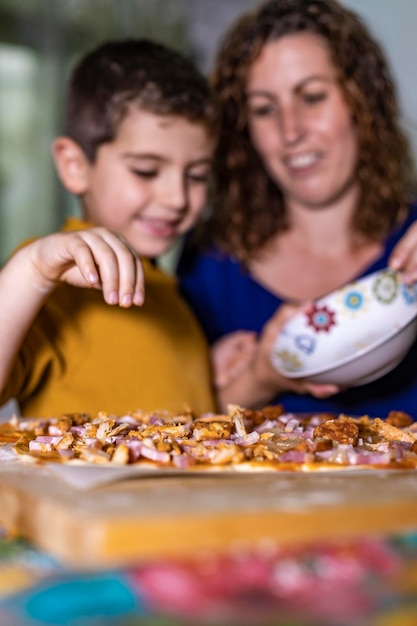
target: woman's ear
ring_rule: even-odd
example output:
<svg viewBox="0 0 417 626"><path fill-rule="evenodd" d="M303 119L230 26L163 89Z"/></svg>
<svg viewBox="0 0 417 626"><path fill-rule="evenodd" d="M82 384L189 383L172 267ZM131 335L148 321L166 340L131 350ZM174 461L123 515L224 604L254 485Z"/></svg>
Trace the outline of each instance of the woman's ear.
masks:
<svg viewBox="0 0 417 626"><path fill-rule="evenodd" d="M58 175L64 187L71 193L75 195L83 195L88 189L89 170L90 165L86 156L80 146L67 136L62 136L55 139L52 145L52 153Z"/></svg>

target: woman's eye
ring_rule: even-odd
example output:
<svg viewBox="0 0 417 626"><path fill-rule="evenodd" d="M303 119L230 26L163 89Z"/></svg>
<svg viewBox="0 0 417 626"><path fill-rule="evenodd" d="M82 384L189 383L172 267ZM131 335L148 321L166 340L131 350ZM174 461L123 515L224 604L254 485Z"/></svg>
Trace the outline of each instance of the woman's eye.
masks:
<svg viewBox="0 0 417 626"><path fill-rule="evenodd" d="M255 106L253 105L249 107L249 115L253 117L265 117L274 113L274 108L272 105L266 104L265 105L261 105Z"/></svg>
<svg viewBox="0 0 417 626"><path fill-rule="evenodd" d="M327 98L327 94L324 92L318 92L316 93L307 93L302 96L303 101L307 104L311 104L312 105L323 101Z"/></svg>

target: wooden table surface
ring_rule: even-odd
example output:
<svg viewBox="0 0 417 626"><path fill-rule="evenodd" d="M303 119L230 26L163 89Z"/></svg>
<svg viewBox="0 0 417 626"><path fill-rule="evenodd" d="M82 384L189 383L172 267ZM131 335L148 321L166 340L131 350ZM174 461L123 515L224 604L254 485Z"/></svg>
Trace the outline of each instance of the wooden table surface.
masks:
<svg viewBox="0 0 417 626"><path fill-rule="evenodd" d="M243 546L260 546L271 541L283 544L362 535L417 530L417 473L410 471L375 471L319 473L286 473L141 477L83 490L70 486L42 467L6 462L0 464L0 522L8 528L31 539L38 547L51 553L67 564L79 568L119 566L161 557L194 555L200 551L215 550L233 550Z"/></svg>

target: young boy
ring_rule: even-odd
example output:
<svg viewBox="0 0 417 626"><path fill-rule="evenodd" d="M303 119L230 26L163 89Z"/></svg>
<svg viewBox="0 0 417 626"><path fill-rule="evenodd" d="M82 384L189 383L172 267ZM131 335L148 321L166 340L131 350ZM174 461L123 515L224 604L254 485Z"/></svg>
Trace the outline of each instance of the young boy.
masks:
<svg viewBox="0 0 417 626"><path fill-rule="evenodd" d="M166 252L179 237L193 226L204 207L212 153L213 118L207 82L187 59L161 45L144 39L105 43L85 57L74 70L69 87L64 136L55 139L53 154L58 174L65 188L79 199L84 220L69 219L62 231L34 241L16 251L0 273L0 404L15 396L23 416L51 416L74 411L123 413L135 409L183 410L185 403L198 413L216 410L212 391L208 347L194 318L178 294L174 280L155 267L152 260Z"/></svg>

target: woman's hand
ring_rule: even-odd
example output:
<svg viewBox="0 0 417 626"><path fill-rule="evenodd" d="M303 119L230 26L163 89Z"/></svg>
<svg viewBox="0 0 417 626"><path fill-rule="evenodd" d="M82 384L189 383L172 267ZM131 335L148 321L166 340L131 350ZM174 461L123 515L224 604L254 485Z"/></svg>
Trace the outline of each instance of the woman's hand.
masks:
<svg viewBox="0 0 417 626"><path fill-rule="evenodd" d="M288 320L296 314L308 310L312 304L308 303L300 306L288 305L282 305L264 327L259 342L259 348L251 365L252 368L261 383L270 388L273 395L287 391L291 391L302 395L308 393L319 398L325 398L341 391L338 386L331 384L322 384L314 383L301 379L291 379L284 376L279 373L272 364L271 357L272 350L277 337Z"/></svg>
<svg viewBox="0 0 417 626"><path fill-rule="evenodd" d="M257 348L257 337L256 333L251 331L239 330L224 336L214 343L212 347L211 354L215 388L220 389L225 388L247 368Z"/></svg>
<svg viewBox="0 0 417 626"><path fill-rule="evenodd" d="M310 394L319 398L326 398L339 392L340 388L334 385L316 384L300 379L290 379L283 376L276 370L272 363L271 354L276 338L287 321L298 312L308 310L310 303L302 306L282 305L265 325L259 338L255 338L253 334L246 331L238 331L220 340L213 350L213 358L219 403L222 409L226 410L228 403L240 404L249 408L257 408L270 402L277 396L288 391L300 394ZM228 373L227 367L231 368Z"/></svg>
<svg viewBox="0 0 417 626"><path fill-rule="evenodd" d="M404 235L394 248L388 260L388 266L393 269L402 272L404 280L408 284L409 284L417 280L417 222L412 224Z"/></svg>
<svg viewBox="0 0 417 626"><path fill-rule="evenodd" d="M118 304L122 307L142 304L144 297L144 283L142 265L138 256L123 237L104 228L98 227L84 230L57 233L44 237L35 241L21 252L29 255L29 260L34 271L35 284L39 289L48 293L60 282L66 282L78 287L91 287L102 290L105 301L109 304Z"/></svg>

